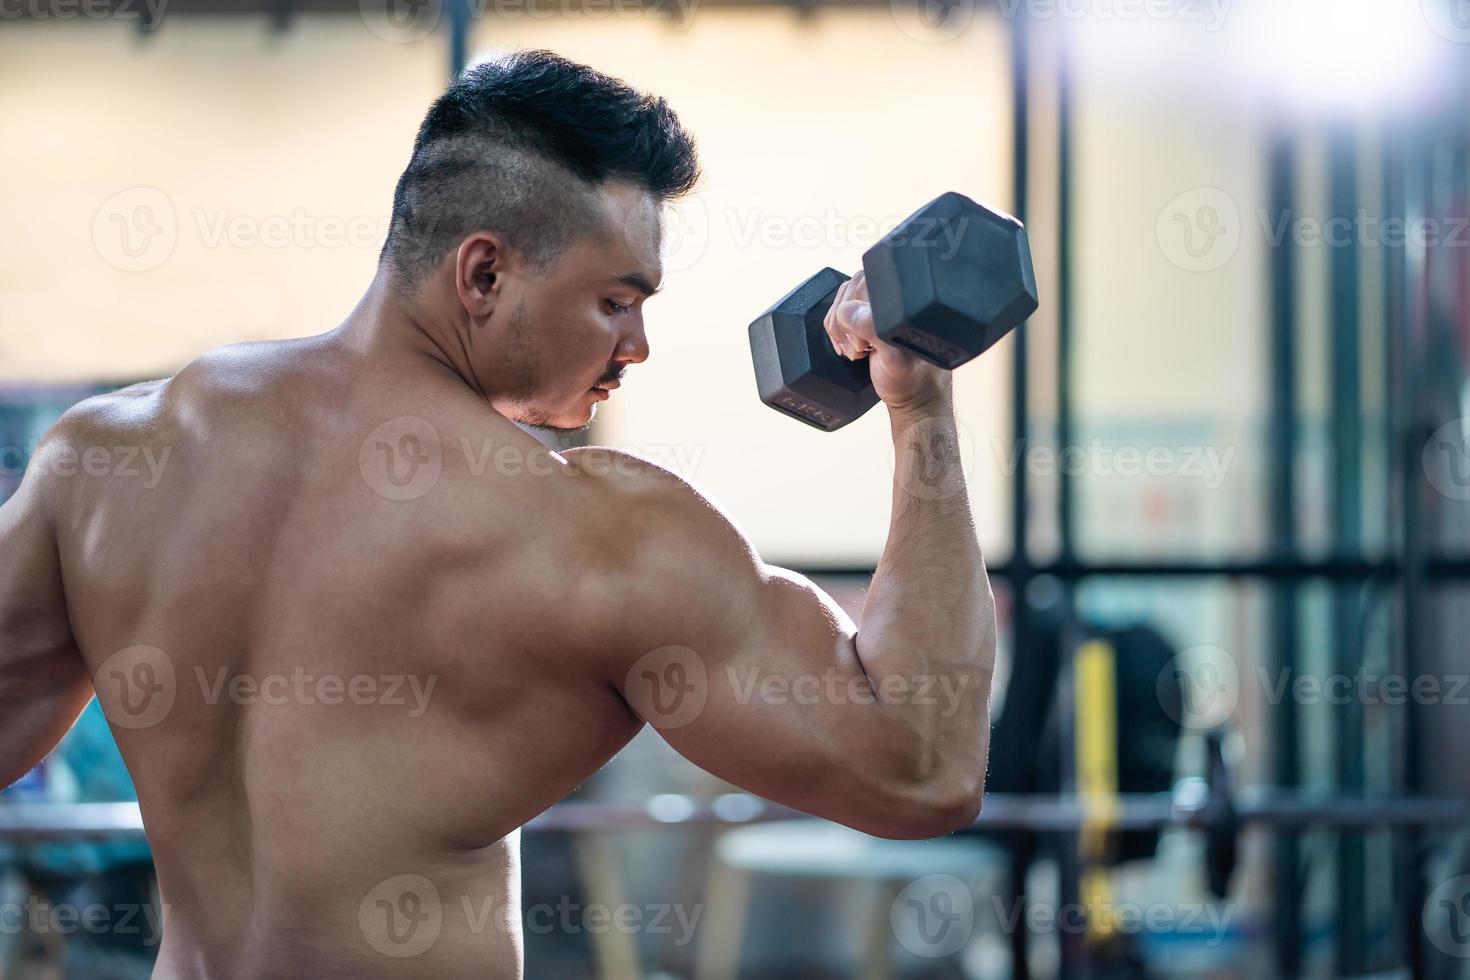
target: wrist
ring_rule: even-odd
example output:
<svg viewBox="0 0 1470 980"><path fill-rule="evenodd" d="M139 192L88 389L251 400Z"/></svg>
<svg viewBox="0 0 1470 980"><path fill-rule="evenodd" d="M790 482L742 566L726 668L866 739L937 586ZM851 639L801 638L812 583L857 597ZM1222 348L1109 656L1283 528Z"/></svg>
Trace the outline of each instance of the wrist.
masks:
<svg viewBox="0 0 1470 980"><path fill-rule="evenodd" d="M915 420L946 416L952 416L954 412L952 389L947 374L933 385L902 399L891 401L887 405L890 416L896 421L910 419Z"/></svg>

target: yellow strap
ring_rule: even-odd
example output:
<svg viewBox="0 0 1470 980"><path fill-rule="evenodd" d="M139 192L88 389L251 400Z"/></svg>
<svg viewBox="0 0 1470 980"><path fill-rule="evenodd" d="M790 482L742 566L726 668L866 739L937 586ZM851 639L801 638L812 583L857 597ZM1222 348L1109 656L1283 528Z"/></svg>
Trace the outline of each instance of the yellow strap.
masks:
<svg viewBox="0 0 1470 980"><path fill-rule="evenodd" d="M1087 913L1088 937L1099 940L1114 934L1109 870L1101 864L1106 859L1109 840L1118 812L1116 657L1113 645L1100 639L1084 643L1074 658L1076 783L1084 822L1079 839L1079 857L1082 868L1078 891Z"/></svg>

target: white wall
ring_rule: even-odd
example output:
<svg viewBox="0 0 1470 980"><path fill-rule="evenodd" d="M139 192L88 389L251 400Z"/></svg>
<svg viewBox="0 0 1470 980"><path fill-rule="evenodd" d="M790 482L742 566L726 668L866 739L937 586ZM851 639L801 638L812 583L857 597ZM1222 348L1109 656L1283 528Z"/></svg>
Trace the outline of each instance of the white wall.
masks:
<svg viewBox="0 0 1470 980"><path fill-rule="evenodd" d="M13 23L0 36L0 209L8 232L0 242L0 379L126 379L170 373L200 351L233 340L304 335L330 328L349 310L374 270L396 179L425 106L442 87L446 58L443 36L390 44L353 17L300 17L285 36L271 36L262 20L179 17L145 40L128 22ZM882 410L835 435L814 432L759 405L749 365L744 326L758 311L825 263L850 271L881 230L937 193L950 188L1010 208L1008 26L993 12L937 36L882 8L798 17L788 11L700 10L685 26L647 17L504 18L477 24L473 51L482 56L514 46L548 46L667 96L700 139L707 177L670 256L667 292L647 308L654 358L633 371L599 423L597 440L641 449L683 470L729 508L771 559L794 562L872 562L886 534L891 452ZM1256 96L1221 85L1217 38L1180 25L1160 43L1104 35L1077 46L1076 399L1084 439L1154 427L1135 447L1211 442L1236 454L1218 487L1179 474L1141 481L1084 473L1082 542L1110 552L1133 547L1236 548L1258 527L1256 434L1262 397L1265 243L1254 214L1262 203L1262 116ZM1009 341L963 371L956 379L982 536L994 556L1007 552ZM1243 227L1229 261L1204 273L1180 267L1159 228L1180 193L1221 188L1239 208ZM1044 70L1056 37L1041 25L1032 232L1043 306L1028 328L1043 355L1055 325L1053 158ZM144 218L150 206L156 234L136 256L122 251L124 224ZM1036 386L1044 430L1050 379ZM1040 512L1055 484L1037 477Z"/></svg>

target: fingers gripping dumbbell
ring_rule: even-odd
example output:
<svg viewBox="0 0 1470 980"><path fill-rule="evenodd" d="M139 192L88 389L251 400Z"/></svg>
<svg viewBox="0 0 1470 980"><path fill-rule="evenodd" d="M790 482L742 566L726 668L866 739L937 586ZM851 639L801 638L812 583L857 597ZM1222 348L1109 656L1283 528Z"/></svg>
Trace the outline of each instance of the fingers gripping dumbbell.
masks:
<svg viewBox="0 0 1470 980"><path fill-rule="evenodd" d="M1033 313L1039 303L1026 231L1017 219L988 209L961 194L948 192L921 208L863 254L876 336L944 369L952 369L978 356ZM866 360L849 361L834 351L822 323L846 275L825 267L750 323L749 335L759 394L764 403L815 427L831 432L858 418L877 403Z"/></svg>

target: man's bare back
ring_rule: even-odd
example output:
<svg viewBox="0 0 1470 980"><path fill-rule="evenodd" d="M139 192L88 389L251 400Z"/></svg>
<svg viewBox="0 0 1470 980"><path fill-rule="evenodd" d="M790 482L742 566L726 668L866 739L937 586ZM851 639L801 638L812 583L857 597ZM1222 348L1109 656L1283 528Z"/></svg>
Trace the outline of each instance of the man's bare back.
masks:
<svg viewBox="0 0 1470 980"><path fill-rule="evenodd" d="M628 366L648 358L640 307L659 281L655 200L638 185L609 181L585 201L597 231L567 245L550 268L528 260L497 231L472 231L409 291L385 270L343 326L318 338L232 347L206 355L173 378L84 402L42 441L18 493L0 515L0 786L15 780L53 747L95 690L135 781L166 910L157 977L520 977L517 829L594 772L648 722L695 764L754 793L873 833L902 838L939 835L974 819L983 785L995 614L960 468L947 375L877 341L862 309L830 329L872 349L873 382L889 407L899 451L889 543L867 598L862 633L830 599L799 576L765 565L728 518L688 484L651 464L607 449L552 453L508 418L569 427L585 424ZM768 680L848 692L814 701L760 697Z"/></svg>
<svg viewBox="0 0 1470 980"><path fill-rule="evenodd" d="M57 538L72 628L136 783L169 911L160 975L456 975L454 964L512 963L516 935L494 920L517 915L513 831L590 775L642 725L598 666L587 636L565 635L582 578L613 555L586 555L575 517L598 510L596 479L577 479L530 437L456 387L405 390L344 363L323 344L299 342L248 346L211 355L173 379L92 401L66 421L36 464L65 472L69 455L107 447L123 472L73 479L65 491ZM403 874L431 882L445 914L431 952L395 963L392 953L413 950L413 877L396 894L368 896L380 884ZM431 461L398 452L397 429L436 433L441 445L419 444ZM120 461L132 451L163 464L135 475ZM549 472L511 476L510 453ZM414 466L438 469L431 486L406 480Z"/></svg>

